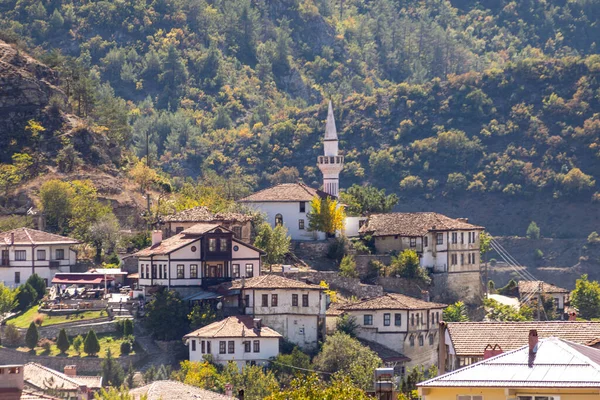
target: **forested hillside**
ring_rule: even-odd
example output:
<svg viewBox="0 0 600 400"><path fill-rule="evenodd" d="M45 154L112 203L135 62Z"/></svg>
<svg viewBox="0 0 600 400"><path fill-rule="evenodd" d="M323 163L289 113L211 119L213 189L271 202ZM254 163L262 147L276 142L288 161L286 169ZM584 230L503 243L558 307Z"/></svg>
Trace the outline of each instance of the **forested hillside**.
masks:
<svg viewBox="0 0 600 400"><path fill-rule="evenodd" d="M320 153L327 99L333 99L345 163L341 186L369 183L400 195L402 208L434 209L478 217L477 223L489 224L502 233L519 233L529 222L529 211L524 211L513 229L493 207L530 207L541 213L536 218L547 234L587 236L598 220L600 199L600 62L596 41L600 36L600 0L463 1L369 0L126 0L122 1L0 0L0 38L29 51L55 70L67 101L60 97L49 99L52 106L87 120L91 131L102 132L110 142L106 147L122 149L119 157L110 158L111 167L124 171L149 152L152 167L170 176L175 190L180 190L187 176L199 182L214 178L213 171L235 183L227 194L234 198L266 185L300 178L314 186L321 182L314 158ZM0 161L10 164L13 153L36 150L34 137L23 120L22 129L12 129L0 136ZM563 230L565 202L576 205L570 230Z"/></svg>

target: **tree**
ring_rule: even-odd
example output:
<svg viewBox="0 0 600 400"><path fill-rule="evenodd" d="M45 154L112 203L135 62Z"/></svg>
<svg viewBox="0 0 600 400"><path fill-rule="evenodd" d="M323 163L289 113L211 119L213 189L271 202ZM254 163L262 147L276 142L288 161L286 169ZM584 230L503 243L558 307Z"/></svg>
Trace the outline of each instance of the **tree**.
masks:
<svg viewBox="0 0 600 400"><path fill-rule="evenodd" d="M21 338L20 332L19 331L14 324L10 323L6 325L4 335L5 341L5 345L14 347L18 346Z"/></svg>
<svg viewBox="0 0 600 400"><path fill-rule="evenodd" d="M358 278L359 274L356 268L356 263L353 256L347 255L342 258L340 265L339 272L339 276L350 278Z"/></svg>
<svg viewBox="0 0 600 400"><path fill-rule="evenodd" d="M330 197L322 198L316 195L311 202L311 210L307 217L309 222L308 227L309 231L325 232L329 235L333 235L337 231L343 229L345 218L345 214L344 207L335 200Z"/></svg>
<svg viewBox="0 0 600 400"><path fill-rule="evenodd" d="M530 239L539 239L540 237L540 229L537 224L533 220L529 225L527 229L526 236Z"/></svg>
<svg viewBox="0 0 600 400"><path fill-rule="evenodd" d="M94 394L94 400L135 400L134 396L129 394L129 390L125 388L107 387L109 388L101 388L100 391ZM144 396L141 397L144 398Z"/></svg>
<svg viewBox="0 0 600 400"><path fill-rule="evenodd" d="M124 380L124 373L123 369L119 363L113 358L110 348L106 352L106 356L101 364L102 372L103 383L108 386L118 387L121 386Z"/></svg>
<svg viewBox="0 0 600 400"><path fill-rule="evenodd" d="M31 285L36 292L36 297L34 301L37 301L41 299L45 295L46 291L46 284L45 282L38 274L34 273L27 279L26 284L27 284Z"/></svg>
<svg viewBox="0 0 600 400"><path fill-rule="evenodd" d="M18 304L16 309L19 311L23 311L28 309L31 305L35 303L35 299L36 299L38 295L36 291L30 284L26 283L27 284L22 285L17 288L16 299Z"/></svg>
<svg viewBox="0 0 600 400"><path fill-rule="evenodd" d="M80 335L78 335L73 341L73 346L74 350L78 353L79 356L81 354L81 350L84 342L84 338Z"/></svg>
<svg viewBox="0 0 600 400"><path fill-rule="evenodd" d="M253 365L247 365L240 372L236 363L229 362L222 372L222 378L224 382L232 384L235 394L240 390L244 390L244 399L248 399L261 400L273 392L279 390L279 384L272 371L268 370L264 370L261 366Z"/></svg>
<svg viewBox="0 0 600 400"><path fill-rule="evenodd" d="M63 354L68 350L71 345L67 336L65 329L64 328L60 330L57 340L56 345L59 350L60 350L61 354Z"/></svg>
<svg viewBox="0 0 600 400"><path fill-rule="evenodd" d="M359 400L367 400L373 398L366 394L364 390L358 387L352 382L350 378L341 374L336 374L328 383L322 380L315 374L311 374L298 377L292 381L288 388L280 391L274 392L264 400L342 400L346 399Z"/></svg>
<svg viewBox="0 0 600 400"><path fill-rule="evenodd" d="M219 391L223 388L224 383L215 365L211 364L207 361L201 362L192 362L187 360L180 363L180 369L175 376L181 382L208 390ZM148 383L147 379L144 380Z"/></svg>
<svg viewBox="0 0 600 400"><path fill-rule="evenodd" d="M442 317L444 322L469 322L468 311L466 305L462 301L458 301L455 303L450 305L443 310Z"/></svg>
<svg viewBox="0 0 600 400"><path fill-rule="evenodd" d="M94 330L90 330L87 335L84 341L84 352L90 356L96 356L100 350L100 344Z"/></svg>
<svg viewBox="0 0 600 400"><path fill-rule="evenodd" d="M571 302L578 310L581 317L585 319L598 318L600 315L600 284L596 281L592 281L588 280L588 275L584 273L581 278L576 280L576 287L571 296Z"/></svg>
<svg viewBox="0 0 600 400"><path fill-rule="evenodd" d="M295 346L290 354L283 354L281 353L277 355L271 364L271 368L280 384L287 387L293 378L298 375L306 374L305 370L310 369L310 357L304 353L296 346Z"/></svg>
<svg viewBox="0 0 600 400"><path fill-rule="evenodd" d="M575 193L581 192L593 188L595 184L593 177L584 173L578 168L572 168L563 178L561 183L565 188L568 192Z"/></svg>
<svg viewBox="0 0 600 400"><path fill-rule="evenodd" d="M134 325L133 320L129 319L125 319L123 325L123 336L127 337L128 336L133 335L134 331Z"/></svg>
<svg viewBox="0 0 600 400"><path fill-rule="evenodd" d="M265 261L268 265L276 264L282 262L284 258L289 252L291 242L291 238L287 234L287 229L282 225L278 225L273 229L270 224L265 222L260 225L254 244L257 247L265 251L266 252Z"/></svg>
<svg viewBox="0 0 600 400"><path fill-rule="evenodd" d="M146 305L146 326L154 338L160 340L174 340L180 338L188 330L187 307L181 299L179 293L173 290L169 290L165 288L162 288L156 292L153 299Z"/></svg>
<svg viewBox="0 0 600 400"><path fill-rule="evenodd" d="M431 279L428 275L425 269L420 266L420 260L415 250L406 249L397 256L393 256L390 265L391 273L407 279L418 279L424 282L429 283Z"/></svg>
<svg viewBox="0 0 600 400"><path fill-rule="evenodd" d="M397 204L399 200L397 195L394 194L386 195L384 188L380 190L372 186L360 186L355 184L340 195L341 202L347 205L346 210L349 215L367 215L373 213L385 213L391 211L393 207Z"/></svg>
<svg viewBox="0 0 600 400"><path fill-rule="evenodd" d="M35 323L31 322L29 327L26 333L25 339L25 343L27 347L28 347L33 351L37 345L39 339L39 335L37 327Z"/></svg>
<svg viewBox="0 0 600 400"><path fill-rule="evenodd" d="M102 256L102 252L104 249L104 254L110 254L114 253L115 248L120 237L120 228L118 220L112 212L109 212L101 217L91 225L89 234L91 242L96 248L95 262L100 264Z"/></svg>
<svg viewBox="0 0 600 400"><path fill-rule="evenodd" d="M0 318L5 314L11 311L18 306L17 296L17 290L12 289L7 286L5 286L3 282L0 282Z"/></svg>
<svg viewBox="0 0 600 400"><path fill-rule="evenodd" d="M336 325L336 330L340 332L344 333L352 337L356 337L356 330L359 326L355 317L347 314L343 314L337 318Z"/></svg>
<svg viewBox="0 0 600 400"><path fill-rule="evenodd" d="M327 337L320 353L315 357L314 362L315 369L325 372L335 373L337 372L348 377L354 385L364 390L372 388L374 370L382 364L382 362L375 352L364 346L357 340L344 333L338 332Z"/></svg>
<svg viewBox="0 0 600 400"><path fill-rule="evenodd" d="M509 305L502 304L492 299L484 299L484 306L486 309L486 319L492 321L528 321L533 320L533 312L528 306L523 304L519 308Z"/></svg>
<svg viewBox="0 0 600 400"><path fill-rule="evenodd" d="M71 200L73 193L69 183L58 180L50 180L43 183L40 188L39 195L41 203L41 207L46 219L46 228L52 232L61 233L67 233L68 225L68 221L71 216L71 211L72 205Z"/></svg>
<svg viewBox="0 0 600 400"><path fill-rule="evenodd" d="M204 303L200 304L195 304L192 310L188 316L188 318L190 325L190 329L194 330L207 325L214 322L218 319L217 314L213 308L209 304Z"/></svg>
<svg viewBox="0 0 600 400"><path fill-rule="evenodd" d="M155 183L158 179L158 175L156 171L148 166L147 163L142 160L140 160L129 170L128 174L130 178L132 178L135 183L139 185L141 193L147 191L153 183Z"/></svg>
<svg viewBox="0 0 600 400"><path fill-rule="evenodd" d="M416 385L421 382L434 377L437 376L437 368L435 365L431 365L426 371L424 365L420 365L409 369L403 378L401 384L401 391L411 399L416 397L412 396L417 389Z"/></svg>
<svg viewBox="0 0 600 400"><path fill-rule="evenodd" d="M104 205L97 200L97 190L93 183L89 180L81 181L76 180L71 182L72 191L71 204L71 217L69 220L69 226L74 237L78 238L85 241L90 241L90 227L102 217L112 211L109 205Z"/></svg>

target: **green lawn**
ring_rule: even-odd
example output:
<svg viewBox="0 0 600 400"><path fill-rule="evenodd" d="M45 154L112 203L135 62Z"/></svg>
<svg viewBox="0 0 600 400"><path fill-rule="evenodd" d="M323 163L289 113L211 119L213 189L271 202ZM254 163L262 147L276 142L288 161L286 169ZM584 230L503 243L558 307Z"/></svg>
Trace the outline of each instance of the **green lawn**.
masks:
<svg viewBox="0 0 600 400"><path fill-rule="evenodd" d="M124 339L113 334L98 334L97 336L99 340L101 350L98 354L98 357L105 357L106 352L109 348L113 356L118 357L121 355L120 346ZM67 352L63 355L60 354L60 350L54 345L52 345L50 352L46 352L43 348L39 347L34 348L36 355L45 355L67 357L88 357L83 351L83 345L81 350L82 352L80 356L71 346ZM16 350L29 353L30 349L26 347L20 347ZM70 336L69 340L72 344L74 338ZM135 354L132 348L131 354ZM83 336L84 340L85 336Z"/></svg>
<svg viewBox="0 0 600 400"><path fill-rule="evenodd" d="M43 320L41 326L46 326L76 321L82 321L99 318L102 311L83 311L79 313L79 315L74 314L68 315L51 315L44 313L38 313L38 305L32 307L24 313L16 317L7 320L7 323L13 324L18 328L26 328L40 316Z"/></svg>

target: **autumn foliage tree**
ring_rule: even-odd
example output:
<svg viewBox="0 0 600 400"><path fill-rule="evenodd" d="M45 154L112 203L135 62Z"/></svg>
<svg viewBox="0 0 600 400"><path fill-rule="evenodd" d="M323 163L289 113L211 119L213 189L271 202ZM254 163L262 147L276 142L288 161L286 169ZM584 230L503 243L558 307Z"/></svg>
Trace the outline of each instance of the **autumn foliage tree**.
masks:
<svg viewBox="0 0 600 400"><path fill-rule="evenodd" d="M329 235L333 235L337 231L342 230L344 226L345 214L344 207L336 200L328 196L324 198L316 195L310 203L311 210L308 216L308 230L313 231L324 232Z"/></svg>

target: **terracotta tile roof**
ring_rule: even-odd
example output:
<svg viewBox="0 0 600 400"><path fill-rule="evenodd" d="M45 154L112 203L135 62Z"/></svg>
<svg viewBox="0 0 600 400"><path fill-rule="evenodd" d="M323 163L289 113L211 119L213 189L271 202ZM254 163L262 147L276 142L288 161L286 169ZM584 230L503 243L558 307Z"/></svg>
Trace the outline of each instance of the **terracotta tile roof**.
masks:
<svg viewBox="0 0 600 400"><path fill-rule="evenodd" d="M498 344L504 351L510 351L528 344L528 334L531 329L536 329L540 338L556 337L577 343L585 344L600 336L600 322L576 321L529 321L525 322L447 322L447 328L454 350L458 356L483 356L484 349L489 344L494 345Z"/></svg>
<svg viewBox="0 0 600 400"><path fill-rule="evenodd" d="M369 347L373 351L381 358L383 362L404 362L411 361L410 358L402 354L379 343L359 338L357 338L362 345Z"/></svg>
<svg viewBox="0 0 600 400"><path fill-rule="evenodd" d="M482 230L483 227L471 224L460 219L454 219L438 213L430 212L418 212L414 213L395 213L373 214L369 216L367 223L360 228L359 233L371 233L375 236L386 236L390 235L411 236L422 236L431 231L464 230Z"/></svg>
<svg viewBox="0 0 600 400"><path fill-rule="evenodd" d="M329 195L323 191L311 188L302 183L285 183L262 190L238 201L241 202L282 202L311 201L316 195L322 198L326 198Z"/></svg>
<svg viewBox="0 0 600 400"><path fill-rule="evenodd" d="M416 298L394 293L387 293L381 296L366 299L356 303L341 307L342 310L347 311L372 310L402 310L406 309L411 310L443 308L448 306L444 304L424 301Z"/></svg>
<svg viewBox="0 0 600 400"><path fill-rule="evenodd" d="M247 279L245 281L239 280L232 282L230 289L241 289L243 284L245 289L306 289L325 290L321 286L307 283L301 281L280 276L281 275L268 274L267 274Z"/></svg>
<svg viewBox="0 0 600 400"><path fill-rule="evenodd" d="M222 221L241 222L251 221L252 217L244 214L231 212L213 213L209 211L207 207L203 206L198 206L185 210L181 211L175 214L169 215L162 217L162 222L218 222Z"/></svg>
<svg viewBox="0 0 600 400"><path fill-rule="evenodd" d="M26 384L42 390L49 388L55 388L61 391L77 391L84 383L77 381L74 377L70 377L65 374L36 363L31 362L24 365L23 375Z"/></svg>
<svg viewBox="0 0 600 400"><path fill-rule="evenodd" d="M16 397L17 400L62 400L58 397L56 397L37 392L27 390L23 390L20 395L20 397ZM0 390L0 398L4 400L10 400L10 397L5 398L4 396L3 398L3 394Z"/></svg>
<svg viewBox="0 0 600 400"><path fill-rule="evenodd" d="M71 378L82 385L84 385L89 388L94 390L98 390L103 387L102 386L102 377L100 376L89 376L77 375L73 377L71 377Z"/></svg>
<svg viewBox="0 0 600 400"><path fill-rule="evenodd" d="M187 400L232 400L232 398L221 394L189 385L180 382L168 380L161 381L156 381L149 384L129 391L129 395L133 396L133 400L141 400L142 396L146 396L147 400L164 400L168 399Z"/></svg>
<svg viewBox="0 0 600 400"><path fill-rule="evenodd" d="M79 240L29 228L18 228L16 229L4 232L0 232L0 244L11 244L13 233L14 235L14 244L20 244L30 245L33 244L76 244L80 243Z"/></svg>
<svg viewBox="0 0 600 400"><path fill-rule="evenodd" d="M216 223L198 223L182 231L181 234L184 235L193 236L191 235L197 236L202 235L209 232L218 227L220 227L220 225ZM229 232L229 230L221 227L222 230Z"/></svg>
<svg viewBox="0 0 600 400"><path fill-rule="evenodd" d="M137 252L132 255L138 257L148 257L154 255L165 255L170 253L180 248L193 242L198 240L198 236L187 236L180 233L169 238L163 240L158 244L144 249Z"/></svg>
<svg viewBox="0 0 600 400"><path fill-rule="evenodd" d="M528 388L600 388L600 350L580 345L575 343L554 337L540 340L533 358L530 354L528 344L519 348L479 362L437 377L418 384L421 387L496 387L505 388L509 387ZM529 337L527 333L525 340Z"/></svg>
<svg viewBox="0 0 600 400"><path fill-rule="evenodd" d="M570 293L570 291L542 281L518 281L518 289L520 294L531 293L537 293L540 289L540 283L541 285L541 289L542 293Z"/></svg>
<svg viewBox="0 0 600 400"><path fill-rule="evenodd" d="M195 337L208 338L257 338L261 337L274 338L280 338L282 335L263 324L260 331L255 330L253 324L253 317L245 315L243 316L231 316L203 327L184 336L184 338L191 338Z"/></svg>

